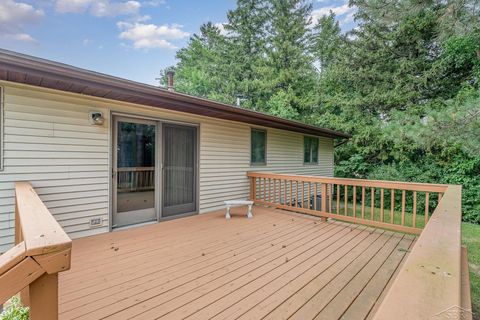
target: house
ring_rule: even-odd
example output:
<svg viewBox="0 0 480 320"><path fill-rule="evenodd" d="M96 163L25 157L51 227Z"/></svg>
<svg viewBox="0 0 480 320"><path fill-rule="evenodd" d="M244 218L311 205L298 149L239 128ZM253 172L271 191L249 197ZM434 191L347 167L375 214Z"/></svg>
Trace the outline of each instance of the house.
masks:
<svg viewBox="0 0 480 320"><path fill-rule="evenodd" d="M2 202L0 206L0 253L13 245L14 181L30 181L54 216L70 237L75 238L107 232L117 228L215 210L223 207L223 201L248 197L249 187L246 172L252 170L287 173L333 176L333 157L334 139L349 138L347 134L304 124L151 86L7 51L0 51L0 85L2 89L2 144L0 177Z"/></svg>
<svg viewBox="0 0 480 320"><path fill-rule="evenodd" d="M299 319L427 319L448 317L472 319L467 253L461 245L461 186L407 182L333 178L333 141L350 138L346 134L272 116L7 51L0 51L1 122L0 223L0 278L0 304L20 292L23 303L29 305L31 319ZM232 219L225 219L224 200L247 198L255 203L253 220L239 215L244 208L235 208Z"/></svg>

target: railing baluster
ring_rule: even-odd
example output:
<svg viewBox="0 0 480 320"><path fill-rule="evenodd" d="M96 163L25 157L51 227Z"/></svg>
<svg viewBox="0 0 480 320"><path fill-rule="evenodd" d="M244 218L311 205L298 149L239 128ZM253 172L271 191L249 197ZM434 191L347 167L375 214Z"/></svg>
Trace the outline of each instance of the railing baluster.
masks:
<svg viewBox="0 0 480 320"><path fill-rule="evenodd" d="M365 188L366 187L362 186L362 198L361 215L362 219L366 218L365 217Z"/></svg>
<svg viewBox="0 0 480 320"><path fill-rule="evenodd" d="M308 191L307 204L307 208L310 209L311 209L310 198L311 200L311 184L310 182L306 182L308 183Z"/></svg>
<svg viewBox="0 0 480 320"><path fill-rule="evenodd" d="M313 199L313 208L316 212L317 210L317 184L316 182L314 183L313 192L314 192ZM323 198L326 195L322 195Z"/></svg>
<svg viewBox="0 0 480 320"><path fill-rule="evenodd" d="M303 208L304 208L305 198L305 183L302 179L301 184L302 184L301 195L301 202L300 207Z"/></svg>
<svg viewBox="0 0 480 320"><path fill-rule="evenodd" d="M326 212L331 212L331 210L329 207L327 211L326 205L327 207L327 200L328 186L326 183L322 183L321 186L322 191L321 192L321 211ZM330 198L330 207L331 205L331 195ZM326 220L326 219L327 218L323 219Z"/></svg>
<svg viewBox="0 0 480 320"><path fill-rule="evenodd" d="M275 179L270 179L269 188L269 199L270 203L274 203L275 193L273 189L274 187L273 188L275 181Z"/></svg>
<svg viewBox="0 0 480 320"><path fill-rule="evenodd" d="M269 203L270 203L271 191L271 179L269 178L267 179L266 188L266 202Z"/></svg>
<svg viewBox="0 0 480 320"><path fill-rule="evenodd" d="M340 214L340 186L341 185L337 184L337 209L336 214Z"/></svg>
<svg viewBox="0 0 480 320"><path fill-rule="evenodd" d="M442 198L442 193L438 193L438 202L439 204Z"/></svg>
<svg viewBox="0 0 480 320"><path fill-rule="evenodd" d="M345 185L344 188L344 215L347 216L348 214L348 185Z"/></svg>
<svg viewBox="0 0 480 320"><path fill-rule="evenodd" d="M353 217L356 218L356 186L353 186Z"/></svg>
<svg viewBox="0 0 480 320"><path fill-rule="evenodd" d="M330 185L330 189L329 193L330 191L329 198L329 207L327 211L331 213L333 211L332 209L332 205L333 199L332 201L333 193L333 186L335 185L331 184ZM323 210L326 208L321 209Z"/></svg>
<svg viewBox="0 0 480 320"><path fill-rule="evenodd" d="M413 193L413 205L412 222L412 227L416 228L416 214L417 208L416 210L417 202L417 193L415 190Z"/></svg>
<svg viewBox="0 0 480 320"><path fill-rule="evenodd" d="M425 226L426 226L429 219L429 193L427 192L425 196L425 218L424 216Z"/></svg>
<svg viewBox="0 0 480 320"><path fill-rule="evenodd" d="M394 219L395 201L395 190L393 189L391 189L391 204L390 219L390 223L394 224Z"/></svg>
<svg viewBox="0 0 480 320"><path fill-rule="evenodd" d="M293 204L292 205L293 198L293 180L290 180L290 204L289 204L292 208Z"/></svg>
<svg viewBox="0 0 480 320"><path fill-rule="evenodd" d="M402 210L401 223L402 227L405 223L405 203L406 191L404 190L402 190Z"/></svg>
<svg viewBox="0 0 480 320"><path fill-rule="evenodd" d="M282 195L281 191L282 187L282 179L279 179L278 182L278 203L281 204L281 199L282 199L281 195Z"/></svg>
<svg viewBox="0 0 480 320"><path fill-rule="evenodd" d="M296 184L296 188L295 192L296 198L296 206L298 209L299 205L299 182L297 179Z"/></svg>
<svg viewBox="0 0 480 320"><path fill-rule="evenodd" d="M374 220L374 208L375 210L374 206L375 194L375 189L373 188L371 188L371 205L370 216L371 220Z"/></svg>
<svg viewBox="0 0 480 320"><path fill-rule="evenodd" d="M384 220L384 190L382 187L380 190L380 221L383 222Z"/></svg>
<svg viewBox="0 0 480 320"><path fill-rule="evenodd" d="M273 203L276 203L276 188L277 180L275 179L273 179Z"/></svg>
<svg viewBox="0 0 480 320"><path fill-rule="evenodd" d="M264 178L263 181L263 197L262 199L264 203L268 202L266 200L266 178Z"/></svg>

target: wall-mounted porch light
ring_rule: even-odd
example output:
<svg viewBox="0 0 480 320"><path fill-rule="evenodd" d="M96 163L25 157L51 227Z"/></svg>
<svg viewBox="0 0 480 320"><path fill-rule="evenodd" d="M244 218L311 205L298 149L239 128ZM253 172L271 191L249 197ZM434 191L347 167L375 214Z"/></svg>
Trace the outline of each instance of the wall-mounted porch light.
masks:
<svg viewBox="0 0 480 320"><path fill-rule="evenodd" d="M91 111L89 114L89 120L92 125L103 125L105 119L102 112L96 111Z"/></svg>

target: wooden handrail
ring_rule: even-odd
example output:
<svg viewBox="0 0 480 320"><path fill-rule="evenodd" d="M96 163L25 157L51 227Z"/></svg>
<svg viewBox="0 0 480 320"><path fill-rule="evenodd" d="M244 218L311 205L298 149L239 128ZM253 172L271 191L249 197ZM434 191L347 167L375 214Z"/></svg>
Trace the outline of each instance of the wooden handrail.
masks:
<svg viewBox="0 0 480 320"><path fill-rule="evenodd" d="M247 177L293 180L297 180L300 176L304 182L314 182L332 184L336 184L352 186L371 187L390 189L430 192L435 193L443 193L449 185L443 184L431 184L427 183L405 182L378 180L355 179L345 178L337 178L321 176L301 175L284 174L261 172L247 172Z"/></svg>
<svg viewBox="0 0 480 320"><path fill-rule="evenodd" d="M0 303L3 303L11 297L21 291L22 303L30 306L30 319L34 320L51 319L58 319L58 273L69 269L71 260L71 240L48 210L29 183L25 182L20 182L15 185L16 202L15 207L15 240L18 244L0 257Z"/></svg>
<svg viewBox="0 0 480 320"><path fill-rule="evenodd" d="M468 301L462 301L462 260L461 237L461 186L449 185L426 227L421 234L411 251L376 313L373 319L466 319L471 317L471 306Z"/></svg>
<svg viewBox="0 0 480 320"><path fill-rule="evenodd" d="M428 221L435 204L439 202L448 185L420 183L350 179L315 176L284 174L260 172L248 172L247 175L251 180L250 198L258 204L268 205L283 209L296 211L339 220L390 229L397 231L415 234L420 234L424 226ZM418 211L422 200L422 212ZM411 202L407 209L407 200Z"/></svg>

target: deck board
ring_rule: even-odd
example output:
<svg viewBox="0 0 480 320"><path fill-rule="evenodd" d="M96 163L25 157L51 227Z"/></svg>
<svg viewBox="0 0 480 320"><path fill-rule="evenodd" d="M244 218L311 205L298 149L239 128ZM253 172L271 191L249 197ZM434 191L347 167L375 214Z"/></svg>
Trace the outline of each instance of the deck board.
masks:
<svg viewBox="0 0 480 320"><path fill-rule="evenodd" d="M396 270L405 257L414 237L367 227L331 221L323 222L318 218L255 206L253 219L245 219L242 207L233 209L233 218L227 222L222 211L196 216L74 240L71 270L59 275L59 305L60 319L228 319L283 319L292 318L305 319L324 318L333 319L348 315L348 319L365 319L393 277Z"/></svg>

